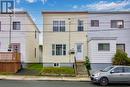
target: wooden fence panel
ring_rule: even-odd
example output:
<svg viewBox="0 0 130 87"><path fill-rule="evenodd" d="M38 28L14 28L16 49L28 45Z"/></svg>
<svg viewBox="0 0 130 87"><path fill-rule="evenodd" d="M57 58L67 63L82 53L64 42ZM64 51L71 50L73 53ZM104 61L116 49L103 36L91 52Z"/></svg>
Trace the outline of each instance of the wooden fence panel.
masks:
<svg viewBox="0 0 130 87"><path fill-rule="evenodd" d="M0 72L6 72L11 73L15 73L20 69L21 69L20 55L21 57L20 53L12 52L0 52Z"/></svg>

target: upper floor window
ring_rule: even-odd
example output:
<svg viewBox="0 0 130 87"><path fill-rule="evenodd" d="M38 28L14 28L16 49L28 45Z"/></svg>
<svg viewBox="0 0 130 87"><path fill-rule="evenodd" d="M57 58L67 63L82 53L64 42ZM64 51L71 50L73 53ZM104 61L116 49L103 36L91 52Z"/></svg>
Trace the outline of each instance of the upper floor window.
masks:
<svg viewBox="0 0 130 87"><path fill-rule="evenodd" d="M98 46L98 51L110 51L110 44L108 43L99 43Z"/></svg>
<svg viewBox="0 0 130 87"><path fill-rule="evenodd" d="M99 20L91 20L91 27L99 27Z"/></svg>
<svg viewBox="0 0 130 87"><path fill-rule="evenodd" d="M84 25L83 27L84 23L83 25L83 20L78 20L78 31L83 31L84 29Z"/></svg>
<svg viewBox="0 0 130 87"><path fill-rule="evenodd" d="M37 37L37 31L35 29L35 40Z"/></svg>
<svg viewBox="0 0 130 87"><path fill-rule="evenodd" d="M52 55L66 55L66 45L64 44L52 44Z"/></svg>
<svg viewBox="0 0 130 87"><path fill-rule="evenodd" d="M19 21L15 22L13 22L13 30L20 30L20 25L21 25Z"/></svg>
<svg viewBox="0 0 130 87"><path fill-rule="evenodd" d="M65 21L53 21L53 32L65 32Z"/></svg>
<svg viewBox="0 0 130 87"><path fill-rule="evenodd" d="M124 28L124 21L122 20L111 20L111 28Z"/></svg>

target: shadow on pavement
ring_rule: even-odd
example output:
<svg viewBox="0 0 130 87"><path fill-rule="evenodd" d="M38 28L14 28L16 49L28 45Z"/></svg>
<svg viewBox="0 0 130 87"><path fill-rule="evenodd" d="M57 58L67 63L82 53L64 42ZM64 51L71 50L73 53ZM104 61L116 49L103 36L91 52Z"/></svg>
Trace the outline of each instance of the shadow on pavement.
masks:
<svg viewBox="0 0 130 87"><path fill-rule="evenodd" d="M23 69L19 70L16 74L17 75L39 75L39 72L36 70Z"/></svg>

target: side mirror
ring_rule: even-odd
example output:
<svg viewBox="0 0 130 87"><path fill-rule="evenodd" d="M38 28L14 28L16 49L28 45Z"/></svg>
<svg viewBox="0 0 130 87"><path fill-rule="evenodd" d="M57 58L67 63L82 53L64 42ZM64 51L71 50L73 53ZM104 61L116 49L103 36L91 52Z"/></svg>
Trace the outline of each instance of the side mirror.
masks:
<svg viewBox="0 0 130 87"><path fill-rule="evenodd" d="M111 75L113 73L115 73L113 69L111 72L110 70Z"/></svg>

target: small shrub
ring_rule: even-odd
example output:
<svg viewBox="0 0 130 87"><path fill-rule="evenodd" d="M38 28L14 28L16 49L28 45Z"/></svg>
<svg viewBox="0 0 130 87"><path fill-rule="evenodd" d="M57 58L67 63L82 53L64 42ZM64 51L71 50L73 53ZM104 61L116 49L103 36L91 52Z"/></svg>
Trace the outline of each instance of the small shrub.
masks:
<svg viewBox="0 0 130 87"><path fill-rule="evenodd" d="M90 76L91 65L90 64L89 58L86 56L85 63L86 68L89 76Z"/></svg>
<svg viewBox="0 0 130 87"><path fill-rule="evenodd" d="M127 53L126 53L123 51L118 49L116 52L116 53L113 58L112 61L113 65L130 65L130 59L128 57Z"/></svg>

